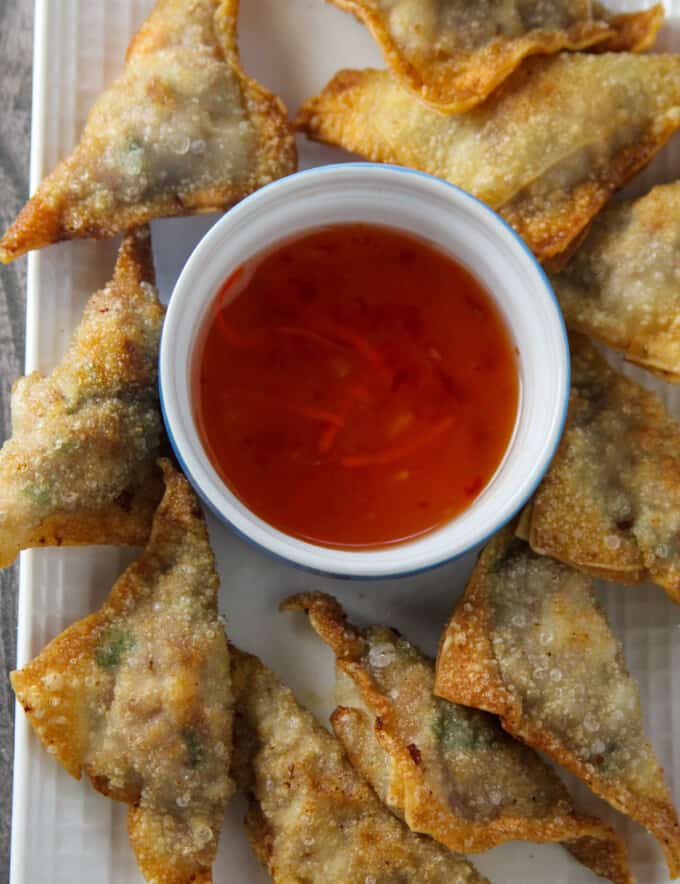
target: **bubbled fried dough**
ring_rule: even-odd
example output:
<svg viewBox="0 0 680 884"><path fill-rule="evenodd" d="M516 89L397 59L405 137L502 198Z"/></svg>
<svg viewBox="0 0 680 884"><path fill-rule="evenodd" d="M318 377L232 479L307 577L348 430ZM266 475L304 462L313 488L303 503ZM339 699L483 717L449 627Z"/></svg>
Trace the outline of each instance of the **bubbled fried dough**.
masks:
<svg viewBox="0 0 680 884"><path fill-rule="evenodd" d="M89 544L143 544L148 537L152 516L162 494L162 483L156 462L164 438L157 389L157 361L163 314L155 289L149 229L142 228L126 236L121 247L113 278L106 287L91 297L63 359L48 377L36 372L17 381L12 394L12 435L0 450L0 567L10 565L20 550L35 546Z"/></svg>
<svg viewBox="0 0 680 884"><path fill-rule="evenodd" d="M240 66L236 34L238 0L160 0L129 46L124 72L96 101L76 149L45 179L0 243L0 260L8 262L28 251L66 239L107 237L155 218L223 210L262 185L292 172L297 164L294 141L282 102L245 74Z"/></svg>
<svg viewBox="0 0 680 884"><path fill-rule="evenodd" d="M600 820L577 813L563 784L534 752L506 734L494 716L437 698L434 694L434 664L398 633L385 627L373 626L360 630L348 622L337 600L321 593L302 593L283 602L283 610L306 610L314 629L336 654L336 700L339 705L332 717L333 727L355 767L366 778L386 805L415 831L427 834L451 849L472 852L483 851L510 840L560 842L594 872L620 884L632 882L624 845L618 835Z"/></svg>
<svg viewBox="0 0 680 884"><path fill-rule="evenodd" d="M383 806L367 783L354 771L336 738L325 730L296 701L292 693L258 659L231 648L235 703L233 774L239 787L246 793L250 804L245 826L254 849L276 884L365 884L366 880L378 884L482 884L486 881L463 856L454 854L427 838L413 834Z"/></svg>
<svg viewBox="0 0 680 884"><path fill-rule="evenodd" d="M225 806L233 788L228 774L231 743L232 703L228 644L217 613L218 575L200 507L186 480L164 460L165 494L155 516L150 541L139 559L119 578L101 609L67 629L23 669L11 674L12 685L28 719L49 752L77 779L84 770L100 793L129 804L129 836L139 864L147 880L167 884L209 883Z"/></svg>
<svg viewBox="0 0 680 884"><path fill-rule="evenodd" d="M595 576L630 584L650 580L664 588L673 601L680 602L680 423L668 415L659 397L611 369L586 338L573 335L570 341L572 368L572 385L567 425L558 452L522 519L521 531L536 552L550 555Z"/></svg>
<svg viewBox="0 0 680 884"><path fill-rule="evenodd" d="M593 55L567 53L551 58L530 58L481 106L462 116L446 116L424 105L384 70L340 71L319 95L306 101L297 116L297 126L311 138L349 149L370 160L398 164L427 172L464 188L499 212L518 232L541 261L554 258L572 246L615 191L646 164L680 126L680 57L668 55L634 55L626 53Z"/></svg>
<svg viewBox="0 0 680 884"><path fill-rule="evenodd" d="M527 56L553 54L563 50L576 50L591 47L639 51L651 45L663 20L663 7L658 5L644 11L614 17L601 6L585 0L551 0L539 3L517 0L501 3L482 0L472 3L461 0L330 0L338 7L352 13L370 29L394 75L426 102L441 111L460 114L479 104L511 74Z"/></svg>
<svg viewBox="0 0 680 884"><path fill-rule="evenodd" d="M570 328L601 340L625 354L626 359L643 367L674 383L680 382L680 181L655 187L651 192L634 201L619 203L608 208L596 219L583 242L560 272L551 274L551 280Z"/></svg>
<svg viewBox="0 0 680 884"><path fill-rule="evenodd" d="M650 830L664 850L672 878L680 874L680 826L662 771L644 731L637 685L628 673L621 648L593 594L591 581L580 573L552 559L535 554L525 542L515 537L512 525L497 535L484 549L440 642L434 690L440 697L499 715L505 729L529 745L546 753L584 781L597 795Z"/></svg>

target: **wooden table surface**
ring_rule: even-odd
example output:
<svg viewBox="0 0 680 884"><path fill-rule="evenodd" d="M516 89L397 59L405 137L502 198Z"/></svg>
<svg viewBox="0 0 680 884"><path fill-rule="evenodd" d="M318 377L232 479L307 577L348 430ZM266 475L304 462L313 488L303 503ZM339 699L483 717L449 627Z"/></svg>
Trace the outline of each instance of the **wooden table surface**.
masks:
<svg viewBox="0 0 680 884"><path fill-rule="evenodd" d="M0 0L0 227L4 231L26 199L28 188L30 134L33 0ZM0 884L9 880L9 842L10 832L14 702L7 675L14 666L16 651L16 606L18 567L0 571ZM22 371L24 354L26 258L0 269L0 417L3 440L8 434L10 425L10 391L12 382Z"/></svg>

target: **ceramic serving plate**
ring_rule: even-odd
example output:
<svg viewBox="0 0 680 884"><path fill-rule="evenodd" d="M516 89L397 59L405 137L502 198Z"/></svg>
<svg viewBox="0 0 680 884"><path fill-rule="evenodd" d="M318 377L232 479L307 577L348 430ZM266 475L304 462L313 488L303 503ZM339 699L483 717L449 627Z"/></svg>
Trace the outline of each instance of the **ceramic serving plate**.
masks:
<svg viewBox="0 0 680 884"><path fill-rule="evenodd" d="M353 618L394 625L430 653L473 564L473 554L417 577L369 583L317 578L266 557L211 519L211 534L222 576L221 609L227 615L229 633L239 645L260 655L325 723L332 706L332 658L302 620L277 613L277 601L296 590L316 587L337 594ZM74 781L45 752L17 710L11 884L135 884L142 881L127 840L125 808L96 794L87 783ZM152 0L37 0L31 187L72 148L97 93L120 71L127 42L152 6ZM381 66L381 59L367 32L349 16L317 0L242 0L240 39L245 69L283 97L292 112L306 96L318 91L339 67ZM680 691L672 679L673 670L680 672L680 606L674 606L660 589L647 586L628 588L602 584L600 593L617 634L622 638L629 667L639 680L649 731L674 793L676 803L680 803L680 738ZM21 557L18 664L22 665L68 624L97 608L135 552L101 548L31 551ZM89 294L109 279L116 244L79 242L57 246L29 256L27 343L27 369L49 370L61 355ZM584 884L598 880L558 847L517 843L475 857L475 864L496 884ZM166 300L190 251L216 218L207 217L156 222L152 228L161 295ZM238 798L229 806L213 880L222 884L259 884L268 880L251 853L240 823L244 807ZM625 834L639 882L661 884L669 879L657 847L640 828L616 815L579 785L570 784L581 806L598 811ZM680 176L680 140L678 136L633 185L633 193ZM680 51L680 0L665 0L669 20L661 34L660 47ZM300 142L301 168L348 159L341 151ZM628 367L625 371L661 391L676 414L680 417L680 393ZM608 5L622 11L649 4L607 0Z"/></svg>

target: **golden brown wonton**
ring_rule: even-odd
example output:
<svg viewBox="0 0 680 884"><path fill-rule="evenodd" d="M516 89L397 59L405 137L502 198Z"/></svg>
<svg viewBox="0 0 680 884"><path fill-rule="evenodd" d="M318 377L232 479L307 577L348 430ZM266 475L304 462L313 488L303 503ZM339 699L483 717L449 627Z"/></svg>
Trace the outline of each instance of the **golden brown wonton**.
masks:
<svg viewBox="0 0 680 884"><path fill-rule="evenodd" d="M250 804L245 824L254 850L276 883L303 882L310 884L391 884L396 881L416 884L482 884L486 881L464 857L453 853L425 837L413 834L382 805L367 783L354 771L337 740L297 703L291 691L256 658L232 649L232 675L236 700L233 771L238 786L247 794Z"/></svg>
<svg viewBox="0 0 680 884"><path fill-rule="evenodd" d="M91 112L80 141L73 153L46 178L0 242L0 260L8 262L28 251L63 240L81 237L104 238L155 218L223 210L258 187L295 170L296 157L293 137L282 102L245 74L240 66L236 38L237 0L160 0L130 45L123 74L100 97Z"/></svg>
<svg viewBox="0 0 680 884"><path fill-rule="evenodd" d="M218 576L200 507L186 480L163 460L166 491L155 517L151 538L142 556L119 579L101 610L75 624L51 642L36 659L10 677L17 697L46 748L78 779L84 770L100 793L129 804L128 833L145 878L169 884L209 883L224 811L233 787L228 775L231 744L232 702L228 643L217 613Z"/></svg>
<svg viewBox="0 0 680 884"><path fill-rule="evenodd" d="M621 648L594 597L590 579L553 559L537 555L508 527L485 547L466 589L442 637L437 664L435 690L440 697L500 715L504 728L527 744L545 752L585 781L591 789L619 810L646 826L660 840L673 878L680 873L680 827L660 766L644 733L638 688L626 669Z"/></svg>
<svg viewBox="0 0 680 884"><path fill-rule="evenodd" d="M665 588L670 597L680 604L680 424L667 414L659 397L612 370L586 338L571 336L572 386L567 426L556 457L523 516L520 532L537 552L547 554L598 577L630 584L649 579Z"/></svg>
<svg viewBox="0 0 680 884"><path fill-rule="evenodd" d="M560 841L596 873L617 882L632 882L624 845L612 829L596 819L577 815L564 785L532 750L507 736L494 716L434 697L434 663L393 630L383 627L371 627L360 631L347 621L341 607L332 597L319 593L306 593L289 598L281 607L285 610L305 609L315 630L337 655L336 699L339 705L332 717L333 727L354 765L393 812L405 820L411 830L429 835L453 850L479 853L509 840Z"/></svg>
<svg viewBox="0 0 680 884"><path fill-rule="evenodd" d="M612 206L596 219L583 243L561 272L552 275L552 281L569 327L599 339L625 353L627 359L675 383L680 382L680 182L656 187L641 199Z"/></svg>
<svg viewBox="0 0 680 884"><path fill-rule="evenodd" d="M155 291L149 229L142 228L123 239L112 282L91 297L61 363L46 377L36 372L17 381L12 396L12 434L0 451L0 567L10 565L20 550L34 546L88 544L141 544L147 540L153 513L163 492L156 460L164 437L157 390L157 363L163 311Z"/></svg>
<svg viewBox="0 0 680 884"><path fill-rule="evenodd" d="M503 3L480 0L472 3L465 0L330 0L338 7L352 13L370 29L394 74L425 101L442 111L461 113L480 103L512 73L526 57L538 54L553 54L563 49L576 50L593 46L638 51L652 45L663 20L663 7L659 5L647 10L626 15L612 16L603 7L588 0L550 0L538 3L533 0L513 0Z"/></svg>
<svg viewBox="0 0 680 884"><path fill-rule="evenodd" d="M342 146L374 161L391 162L428 172L464 188L494 208L516 229L541 261L562 253L575 241L613 193L649 160L680 125L680 56L612 54L599 55L573 54L530 59L480 107L462 116L447 116L425 106L383 70L341 71L318 96L308 100L298 114L297 125L312 138Z"/></svg>

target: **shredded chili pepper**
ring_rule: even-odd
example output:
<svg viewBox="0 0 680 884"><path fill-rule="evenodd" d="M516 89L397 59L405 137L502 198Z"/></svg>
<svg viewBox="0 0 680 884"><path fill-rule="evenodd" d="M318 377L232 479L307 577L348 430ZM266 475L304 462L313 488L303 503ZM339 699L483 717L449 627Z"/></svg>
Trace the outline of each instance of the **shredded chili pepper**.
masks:
<svg viewBox="0 0 680 884"><path fill-rule="evenodd" d="M323 423L327 423L339 429L345 426L345 420L341 417L331 412L321 409L284 403L277 406L286 411L309 419Z"/></svg>
<svg viewBox="0 0 680 884"><path fill-rule="evenodd" d="M266 401L268 405L274 409L297 415L308 419L317 422L331 425L339 429L345 426L346 420L342 417L335 413L324 409L292 403L286 402L264 393L259 392L257 393L250 393L251 399L252 397Z"/></svg>
<svg viewBox="0 0 680 884"><path fill-rule="evenodd" d="M383 357L367 340L350 329L336 322L325 322L321 328L321 333L350 347L363 356L387 381L391 382L393 374Z"/></svg>
<svg viewBox="0 0 680 884"><path fill-rule="evenodd" d="M329 452L332 448L335 442L339 428L336 424L330 424L322 433L319 439L318 448L319 452L323 454Z"/></svg>
<svg viewBox="0 0 680 884"><path fill-rule="evenodd" d="M311 329L294 326L279 326L274 328L274 331L280 334L295 337L303 338L324 346L339 347L338 343Z"/></svg>
<svg viewBox="0 0 680 884"><path fill-rule="evenodd" d="M343 410L342 417L346 421L350 414L352 409L357 402L365 404L371 401L371 394L366 388L360 385L351 385L349 388L349 398ZM334 424L330 424L322 433L319 440L318 449L320 453L327 453L332 449L340 427Z"/></svg>
<svg viewBox="0 0 680 884"><path fill-rule="evenodd" d="M453 425L454 419L451 415L434 424L420 436L401 445L388 448L369 454L349 456L341 458L339 462L343 467L352 468L389 464L413 453L429 444L445 433Z"/></svg>

